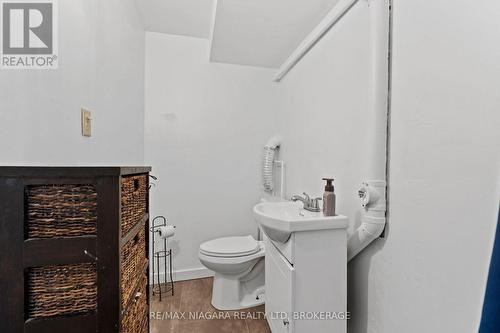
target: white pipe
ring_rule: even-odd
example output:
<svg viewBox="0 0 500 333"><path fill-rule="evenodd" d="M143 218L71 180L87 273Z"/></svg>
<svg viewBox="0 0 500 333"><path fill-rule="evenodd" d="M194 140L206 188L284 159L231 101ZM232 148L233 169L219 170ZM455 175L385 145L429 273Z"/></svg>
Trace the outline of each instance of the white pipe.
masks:
<svg viewBox="0 0 500 333"><path fill-rule="evenodd" d="M385 226L385 218L382 218L383 222L370 223L364 222L360 228L359 228L349 237L348 252L348 261L349 261L365 248L375 239L380 236Z"/></svg>
<svg viewBox="0 0 500 333"><path fill-rule="evenodd" d="M368 143L371 147L369 155L369 170L368 179L386 180L387 131L388 89L389 81L389 0L369 0L370 12L370 30L371 70L370 107L368 116L370 126L369 130Z"/></svg>
<svg viewBox="0 0 500 333"><path fill-rule="evenodd" d="M371 180L363 183L360 193L362 193L362 204L364 208L364 213L362 219L362 224L349 236L347 246L348 261L355 257L360 252L381 235L385 227L386 219L385 215L386 211L386 182L382 180Z"/></svg>
<svg viewBox="0 0 500 333"><path fill-rule="evenodd" d="M285 199L284 188L284 166L284 161L282 160L278 160L280 161L275 161L275 163L279 169L280 171L280 194L279 198L284 200Z"/></svg>
<svg viewBox="0 0 500 333"><path fill-rule="evenodd" d="M360 193L363 202L364 212L361 225L348 237L348 260L352 259L367 246L381 235L385 227L386 219L386 169L387 147L387 120L389 88L389 49L390 17L389 0L369 0L371 27L370 36L372 63L370 102L369 118L368 143L370 147L368 176L370 180L363 183Z"/></svg>
<svg viewBox="0 0 500 333"><path fill-rule="evenodd" d="M330 11L325 17L313 30L301 43L280 67L273 80L275 82L280 82L288 73L315 45L354 5L358 0L340 0Z"/></svg>

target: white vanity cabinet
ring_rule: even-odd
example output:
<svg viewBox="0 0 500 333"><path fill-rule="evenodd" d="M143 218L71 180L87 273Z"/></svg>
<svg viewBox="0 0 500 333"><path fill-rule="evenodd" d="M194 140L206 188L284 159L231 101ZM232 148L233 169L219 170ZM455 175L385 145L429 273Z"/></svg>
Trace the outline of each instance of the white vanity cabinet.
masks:
<svg viewBox="0 0 500 333"><path fill-rule="evenodd" d="M266 255L265 261L266 277L266 299L265 306L269 324L273 333L346 333L346 319L333 319L345 315L347 310L346 304L347 292L347 255L346 250L347 236L346 232L347 218L343 216L336 216L335 220L346 219L345 223L335 223L340 227L330 229L301 231L292 233L288 241L284 243L277 242L265 237Z"/></svg>

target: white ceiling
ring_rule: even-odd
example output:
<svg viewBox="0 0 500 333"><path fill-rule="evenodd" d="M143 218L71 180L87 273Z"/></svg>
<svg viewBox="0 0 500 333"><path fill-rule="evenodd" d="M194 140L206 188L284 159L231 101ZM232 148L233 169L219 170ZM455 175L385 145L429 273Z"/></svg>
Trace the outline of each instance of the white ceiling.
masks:
<svg viewBox="0 0 500 333"><path fill-rule="evenodd" d="M182 35L201 38L209 38L212 22L214 0L136 0L138 9L143 19L146 30L149 31L160 32L168 34Z"/></svg>
<svg viewBox="0 0 500 333"><path fill-rule="evenodd" d="M279 67L307 35L335 5L340 0L218 0L210 60L217 62L224 62L265 67Z"/></svg>
<svg viewBox="0 0 500 333"><path fill-rule="evenodd" d="M336 4L340 0L137 0L138 7L143 17L146 30L151 31L204 38L211 38L210 60L214 62L220 62L265 67L278 68L294 50L307 35ZM214 8L216 2L215 18L213 21Z"/></svg>

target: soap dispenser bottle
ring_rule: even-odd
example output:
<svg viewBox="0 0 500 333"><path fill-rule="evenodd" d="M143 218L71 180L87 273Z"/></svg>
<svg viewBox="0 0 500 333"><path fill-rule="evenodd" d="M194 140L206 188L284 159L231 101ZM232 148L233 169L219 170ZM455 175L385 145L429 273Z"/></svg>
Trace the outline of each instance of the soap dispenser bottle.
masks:
<svg viewBox="0 0 500 333"><path fill-rule="evenodd" d="M330 178L323 178L327 183L326 182L325 191L323 197L323 212L324 216L335 216L336 214L335 210L336 206L336 197L334 191L334 187L332 183L334 179Z"/></svg>

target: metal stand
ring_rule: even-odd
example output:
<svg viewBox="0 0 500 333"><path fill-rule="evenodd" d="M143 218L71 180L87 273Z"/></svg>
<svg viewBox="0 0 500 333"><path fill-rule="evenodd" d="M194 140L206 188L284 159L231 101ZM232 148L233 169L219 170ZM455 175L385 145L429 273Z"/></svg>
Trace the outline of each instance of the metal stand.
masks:
<svg viewBox="0 0 500 333"><path fill-rule="evenodd" d="M174 285L172 269L172 253L171 249L167 250L167 243L166 239L163 240L164 250L155 251L155 244L154 237L157 232L159 227L167 226L167 219L163 216L158 216L154 218L152 223L153 225L150 229L152 236L152 241L153 263L152 267L153 277L152 292L154 296L157 292L159 295L159 301L163 300L162 299L162 293L166 293L171 292L172 297L174 294ZM160 262L162 257L164 262L165 282L161 284L160 277ZM167 273L167 257L169 261L168 267L169 269L170 282L168 282ZM156 273L157 283L155 286L155 259L156 261ZM156 224L157 220L161 220L163 221Z"/></svg>

